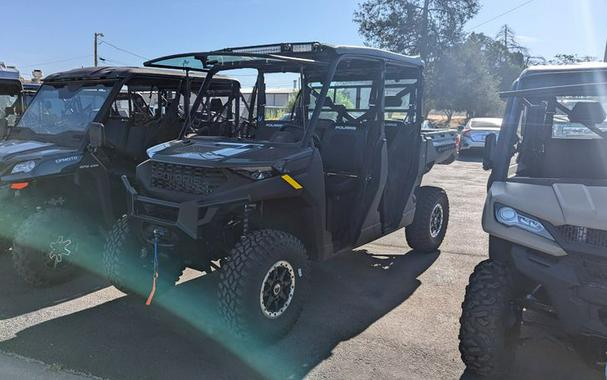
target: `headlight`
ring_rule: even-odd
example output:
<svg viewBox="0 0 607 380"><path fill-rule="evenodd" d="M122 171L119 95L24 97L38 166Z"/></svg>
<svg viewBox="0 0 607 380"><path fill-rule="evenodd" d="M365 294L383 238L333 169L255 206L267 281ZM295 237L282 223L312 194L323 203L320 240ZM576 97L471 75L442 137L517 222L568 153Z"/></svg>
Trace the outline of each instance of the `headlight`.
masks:
<svg viewBox="0 0 607 380"><path fill-rule="evenodd" d="M497 221L502 224L511 227L516 227L551 240L555 240L554 239L541 222L531 217L522 214L518 211L510 207L501 205L497 205L495 211L495 216Z"/></svg>
<svg viewBox="0 0 607 380"><path fill-rule="evenodd" d="M29 173L30 172L35 168L36 164L37 163L33 160L29 160L31 161L27 161L16 164L13 168L11 172L11 174L25 173Z"/></svg>
<svg viewBox="0 0 607 380"><path fill-rule="evenodd" d="M273 171L272 167L244 167L242 168L234 169L235 172L242 175L254 180L262 180L273 176Z"/></svg>

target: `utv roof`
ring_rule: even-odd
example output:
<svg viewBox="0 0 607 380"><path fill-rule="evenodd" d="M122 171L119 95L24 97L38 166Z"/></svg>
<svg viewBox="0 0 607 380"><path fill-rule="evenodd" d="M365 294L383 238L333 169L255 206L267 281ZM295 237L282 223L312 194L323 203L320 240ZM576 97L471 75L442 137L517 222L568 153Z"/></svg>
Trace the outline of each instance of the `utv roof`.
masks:
<svg viewBox="0 0 607 380"><path fill-rule="evenodd" d="M174 78L181 78L185 77L184 71L136 67L86 67L57 73L51 74L44 78L43 82L64 81L107 80L124 79L135 76ZM189 75L194 78L204 78L204 75L199 74ZM213 79L218 79L233 80L227 77L217 76Z"/></svg>
<svg viewBox="0 0 607 380"><path fill-rule="evenodd" d="M607 89L607 63L597 62L570 65L547 65L531 67L523 71L515 83L512 91L501 92L502 97L514 96L541 95L547 93L554 93L562 90L570 92L575 91L582 93L592 88L603 87Z"/></svg>
<svg viewBox="0 0 607 380"><path fill-rule="evenodd" d="M170 68L185 68L197 71L208 71L213 65L207 61L209 57L234 57L234 60L224 60L219 64L232 64L241 63L257 59L275 61L309 63L329 63L342 55L352 55L383 60L391 63L413 67L423 67L423 61L418 56L407 56L380 49L367 47L355 46L322 44L318 42L306 42L302 43L286 43L228 48L206 52L194 52L167 56L154 59L144 62L144 66Z"/></svg>
<svg viewBox="0 0 607 380"><path fill-rule="evenodd" d="M0 80L20 81L19 75L19 71L16 68L4 65L4 63L0 62Z"/></svg>

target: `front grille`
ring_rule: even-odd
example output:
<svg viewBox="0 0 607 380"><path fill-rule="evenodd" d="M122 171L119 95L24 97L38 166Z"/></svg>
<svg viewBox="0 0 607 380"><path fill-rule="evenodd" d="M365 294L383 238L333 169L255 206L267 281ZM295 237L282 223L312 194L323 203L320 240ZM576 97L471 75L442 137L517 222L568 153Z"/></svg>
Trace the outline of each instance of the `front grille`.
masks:
<svg viewBox="0 0 607 380"><path fill-rule="evenodd" d="M557 230L562 240L570 244L581 244L597 248L607 248L607 231L578 226L566 225L557 227Z"/></svg>
<svg viewBox="0 0 607 380"><path fill-rule="evenodd" d="M588 255L575 255L575 259L577 262L577 273L582 283L607 284L607 259L605 259Z"/></svg>
<svg viewBox="0 0 607 380"><path fill-rule="evenodd" d="M152 162L151 175L151 184L153 188L170 191L200 195L208 195L212 193L219 187L227 181L227 177L223 170L219 169L202 168L191 166L170 164L158 162Z"/></svg>

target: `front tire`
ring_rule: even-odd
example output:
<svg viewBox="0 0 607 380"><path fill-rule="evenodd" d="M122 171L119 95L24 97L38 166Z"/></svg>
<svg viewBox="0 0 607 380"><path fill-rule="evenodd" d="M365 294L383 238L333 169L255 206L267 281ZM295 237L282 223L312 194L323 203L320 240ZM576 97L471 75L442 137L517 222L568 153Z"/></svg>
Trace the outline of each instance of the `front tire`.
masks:
<svg viewBox="0 0 607 380"><path fill-rule="evenodd" d="M511 275L506 265L493 260L486 260L478 264L470 278L462 308L462 315L460 319L459 348L462 359L468 370L478 375L496 378L504 376L514 358L514 349L519 336L522 317L522 311L513 301L515 292Z"/></svg>
<svg viewBox="0 0 607 380"><path fill-rule="evenodd" d="M439 248L443 241L447 230L449 217L449 203L447 195L443 189L435 187L425 186L419 188L418 197L413 223L406 227L406 237L408 245L415 250L428 253L434 252Z"/></svg>
<svg viewBox="0 0 607 380"><path fill-rule="evenodd" d="M276 340L288 332L300 316L309 291L310 264L304 246L297 238L290 234L274 230L260 230L246 236L236 244L221 271L218 295L220 311L228 325L235 334L247 340L254 338L264 341Z"/></svg>
<svg viewBox="0 0 607 380"><path fill-rule="evenodd" d="M124 216L114 224L106 242L103 257L103 265L105 274L109 281L119 290L126 294L144 297L150 293L153 279L153 252L149 252L144 249L132 230L128 216ZM156 294L160 296L175 285L180 278L185 268L178 260L161 258L159 262L159 274L156 285Z"/></svg>
<svg viewBox="0 0 607 380"><path fill-rule="evenodd" d="M48 208L37 212L26 219L18 230L13 245L12 256L15 269L18 275L28 284L35 287L43 287L63 283L74 277L77 272L78 266L87 266L94 267L93 259L91 255L98 238L93 232L88 222L83 220L83 216L67 209L59 208Z"/></svg>

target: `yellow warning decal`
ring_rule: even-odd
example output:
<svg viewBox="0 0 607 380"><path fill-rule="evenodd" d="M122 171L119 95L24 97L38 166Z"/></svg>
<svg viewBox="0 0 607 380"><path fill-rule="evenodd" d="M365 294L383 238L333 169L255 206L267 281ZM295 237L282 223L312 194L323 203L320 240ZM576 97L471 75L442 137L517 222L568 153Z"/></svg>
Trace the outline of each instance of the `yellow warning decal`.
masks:
<svg viewBox="0 0 607 380"><path fill-rule="evenodd" d="M294 189L299 190L303 188L304 187L289 175L287 174L281 176L282 179L294 188Z"/></svg>

